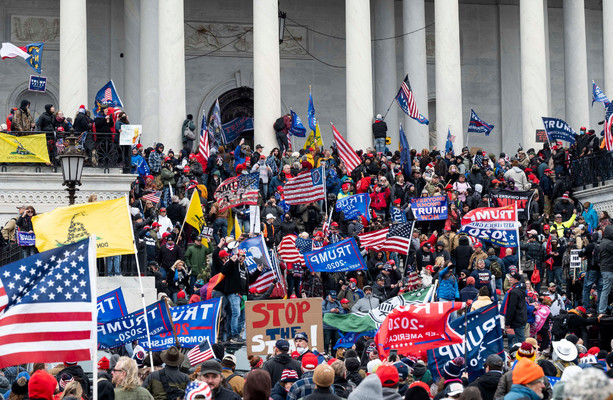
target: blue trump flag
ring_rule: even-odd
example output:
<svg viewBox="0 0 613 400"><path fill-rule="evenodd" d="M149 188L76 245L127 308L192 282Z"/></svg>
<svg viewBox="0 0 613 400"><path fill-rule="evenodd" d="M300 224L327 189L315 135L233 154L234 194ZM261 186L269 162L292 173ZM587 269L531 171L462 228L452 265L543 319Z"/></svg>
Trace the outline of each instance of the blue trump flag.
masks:
<svg viewBox="0 0 613 400"><path fill-rule="evenodd" d="M334 349L341 348L349 348L353 346L359 338L364 337L362 336L374 337L376 333L376 330L369 330L371 331L359 332L349 332L344 334L337 342L334 347Z"/></svg>
<svg viewBox="0 0 613 400"><path fill-rule="evenodd" d="M44 44L42 41L37 43L31 43L26 46L26 52L31 56L26 61L30 67L34 69L38 74L42 74L42 55Z"/></svg>
<svg viewBox="0 0 613 400"><path fill-rule="evenodd" d="M290 128L289 131L292 135L299 137L305 137L306 135L306 129L302 123L300 117L292 110L290 110L292 119L292 123Z"/></svg>
<svg viewBox="0 0 613 400"><path fill-rule="evenodd" d="M121 288L118 288L97 298L97 318L98 324L104 323L100 321L106 321L120 318L127 315L127 309Z"/></svg>
<svg viewBox="0 0 613 400"><path fill-rule="evenodd" d="M595 101L596 102L600 102L604 103L605 108L609 104L609 100L607 97L595 82L593 81L593 93L592 107Z"/></svg>
<svg viewBox="0 0 613 400"><path fill-rule="evenodd" d="M404 171L405 175L411 175L411 168L412 168L411 164L410 147L401 123L400 125L399 132L400 146L401 166Z"/></svg>
<svg viewBox="0 0 613 400"><path fill-rule="evenodd" d="M391 218L393 223L402 223L407 222L407 220L406 213L401 209L397 207L391 205L390 210Z"/></svg>
<svg viewBox="0 0 613 400"><path fill-rule="evenodd" d="M236 118L222 125L222 136L225 143L230 143L237 139L242 132L252 130L254 129L253 122L253 118L247 117L239 117L241 118Z"/></svg>
<svg viewBox="0 0 613 400"><path fill-rule="evenodd" d="M213 136L215 143L222 143L223 133L223 128L220 115L220 107L218 99L217 99L214 107L213 112L210 118L208 126L209 133ZM228 143L227 141L223 143Z"/></svg>
<svg viewBox="0 0 613 400"><path fill-rule="evenodd" d="M484 133L487 137L495 126L488 124L478 117L472 108L471 110L471 115L469 124L468 128L468 132L477 133Z"/></svg>
<svg viewBox="0 0 613 400"><path fill-rule="evenodd" d="M115 88L113 81L111 80L100 89L97 93L94 100L94 113L95 117L104 117L102 110L102 105L106 105L110 107L118 108L122 108L123 106L122 102Z"/></svg>
<svg viewBox="0 0 613 400"><path fill-rule="evenodd" d="M370 205L370 196L366 193L359 194L345 197L336 201L336 211L342 211L346 220L350 220L360 215L364 215L369 222L370 220L370 213L368 212Z"/></svg>
<svg viewBox="0 0 613 400"><path fill-rule="evenodd" d="M104 322L97 325L98 337L98 346L102 349L109 349L119 347L126 343L136 340L147 338L147 330L143 308L135 312L127 315L123 317ZM166 303L162 299L146 307L149 330L151 336L174 331L169 309Z"/></svg>
<svg viewBox="0 0 613 400"><path fill-rule="evenodd" d="M308 120L309 126L312 131L316 131L316 127L317 123L315 116L315 109L311 91L310 89L309 95L308 116Z"/></svg>
<svg viewBox="0 0 613 400"><path fill-rule="evenodd" d="M150 175L150 169L147 163L144 159L145 158L140 157L138 163L136 167L136 169L140 177L144 179L147 175Z"/></svg>
<svg viewBox="0 0 613 400"><path fill-rule="evenodd" d="M492 354L497 354L504 358L503 352L504 348L501 326L497 303L492 304L469 313L466 317L468 324L467 336L464 337L465 329L465 317L458 318L450 322L448 326L465 339L461 343L442 347L427 351L428 365L434 380L438 381L443 372L443 368L447 362L458 357L464 357L465 347L466 344L467 357L466 364L470 382L485 372L484 365L487 357Z"/></svg>
<svg viewBox="0 0 613 400"><path fill-rule="evenodd" d="M172 321L176 328L176 333L177 341L185 348L195 347L208 337L210 343L215 343L217 336L217 328L220 309L221 297L171 308ZM161 351L167 349L175 344L175 340L172 331L151 336L151 347L146 340L142 340L140 343L146 351Z"/></svg>
<svg viewBox="0 0 613 400"><path fill-rule="evenodd" d="M312 272L342 272L366 269L366 265L354 238L349 238L324 247L315 251L307 253L303 255L306 265Z"/></svg>
<svg viewBox="0 0 613 400"><path fill-rule="evenodd" d="M447 153L454 153L453 142L453 141L455 138L455 136L452 136L450 130L450 128L448 128L448 132L445 151Z"/></svg>
<svg viewBox="0 0 613 400"><path fill-rule="evenodd" d="M564 121L562 119L546 117L542 117L546 132L548 136L551 141L563 140L569 142L571 145L575 143L576 139L576 132Z"/></svg>

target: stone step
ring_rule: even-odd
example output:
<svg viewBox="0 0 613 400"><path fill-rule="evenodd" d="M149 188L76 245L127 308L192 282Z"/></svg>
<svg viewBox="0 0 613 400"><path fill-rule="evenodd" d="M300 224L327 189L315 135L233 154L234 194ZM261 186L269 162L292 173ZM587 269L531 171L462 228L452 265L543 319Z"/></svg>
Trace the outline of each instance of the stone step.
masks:
<svg viewBox="0 0 613 400"><path fill-rule="evenodd" d="M121 287L127 309L129 314L143 308L141 297L140 285L137 277L126 276L124 277L98 277L96 281L97 287L97 296L100 296L118 288ZM155 288L155 277L142 277L142 281L146 305L154 303L157 299L157 292Z"/></svg>

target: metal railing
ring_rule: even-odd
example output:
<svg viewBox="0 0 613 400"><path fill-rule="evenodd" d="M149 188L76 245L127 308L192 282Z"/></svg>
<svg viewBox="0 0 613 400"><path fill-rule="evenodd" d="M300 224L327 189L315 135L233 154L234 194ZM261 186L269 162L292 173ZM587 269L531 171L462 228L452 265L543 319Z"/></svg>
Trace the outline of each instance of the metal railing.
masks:
<svg viewBox="0 0 613 400"><path fill-rule="evenodd" d="M571 176L572 187L586 189L587 185L591 185L595 188L602 185L603 186L607 180L613 179L613 152L603 151L585 156L571 160Z"/></svg>
<svg viewBox="0 0 613 400"><path fill-rule="evenodd" d="M85 166L105 169L118 167L123 168L123 173L130 173L131 155L131 146L119 146L119 134L109 133L105 133L83 132L74 134L79 138L78 147L83 149L86 156ZM52 132L30 131L20 132L12 131L6 133L18 137L44 133L46 136L47 147L51 163L56 169L60 166L58 157L61 156L67 147L66 138L71 133L67 132ZM40 166L40 163L29 163L0 163L0 166L17 165L23 165Z"/></svg>

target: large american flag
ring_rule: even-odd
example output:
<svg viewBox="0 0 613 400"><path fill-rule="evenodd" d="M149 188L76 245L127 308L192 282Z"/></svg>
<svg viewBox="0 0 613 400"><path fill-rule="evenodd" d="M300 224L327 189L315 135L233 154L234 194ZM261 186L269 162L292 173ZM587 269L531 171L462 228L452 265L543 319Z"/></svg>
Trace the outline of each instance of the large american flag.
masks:
<svg viewBox="0 0 613 400"><path fill-rule="evenodd" d="M206 113L203 113L201 124L201 131L200 135L199 144L198 154L207 162L210 155L209 138L206 121Z"/></svg>
<svg viewBox="0 0 613 400"><path fill-rule="evenodd" d="M278 252L280 259L286 263L290 263L292 264L302 262L303 258L295 244L297 237L296 235L286 235L281 241L278 246Z"/></svg>
<svg viewBox="0 0 613 400"><path fill-rule="evenodd" d="M613 134L612 130L613 124L613 103L611 103L606 107L605 130L604 129L605 146L607 151L613 151Z"/></svg>
<svg viewBox="0 0 613 400"><path fill-rule="evenodd" d="M191 366L195 366L205 361L214 357L214 353L213 351L208 337L205 337L204 341L190 350L187 354L188 359L191 365Z"/></svg>
<svg viewBox="0 0 613 400"><path fill-rule="evenodd" d="M79 361L91 359L90 351L94 345L92 341L96 306L95 299L92 294L92 284L95 268L95 242L86 240L44 252L4 266L0 268L0 368L33 362Z"/></svg>
<svg viewBox="0 0 613 400"><path fill-rule="evenodd" d="M306 204L325 199L325 179L323 176L323 168L321 167L308 171L302 172L295 177L288 180L284 187L283 193L285 202L292 205L301 204Z"/></svg>
<svg viewBox="0 0 613 400"><path fill-rule="evenodd" d="M338 131L331 122L331 125L338 152L341 159L344 163L349 174L362 162L360 158L352 147Z"/></svg>
<svg viewBox="0 0 613 400"><path fill-rule="evenodd" d="M396 97L396 101L404 112L410 117L414 119L423 124L428 124L429 121L422 115L418 111L413 94L408 76L406 75L402 83L398 93Z"/></svg>
<svg viewBox="0 0 613 400"><path fill-rule="evenodd" d="M269 249L269 259L271 263L271 267L264 265L264 269L256 281L249 285L249 289L254 290L259 293L265 292L272 285L274 280L276 279L281 282L282 278L278 263L278 259L277 255L273 250Z"/></svg>
<svg viewBox="0 0 613 400"><path fill-rule="evenodd" d="M413 223L414 221L391 225L390 227L371 232L358 234L362 248L369 249L396 252L403 254L408 254Z"/></svg>

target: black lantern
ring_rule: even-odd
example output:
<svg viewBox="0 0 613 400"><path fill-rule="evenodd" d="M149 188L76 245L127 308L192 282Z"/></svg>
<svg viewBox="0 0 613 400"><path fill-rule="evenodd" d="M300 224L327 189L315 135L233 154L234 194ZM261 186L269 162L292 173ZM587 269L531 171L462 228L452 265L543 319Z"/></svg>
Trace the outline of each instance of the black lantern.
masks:
<svg viewBox="0 0 613 400"><path fill-rule="evenodd" d="M71 128L70 135L66 138L67 146L68 144L66 151L59 157L61 164L63 179L63 186L67 186L66 190L69 192L69 204L72 205L75 203L75 192L79 189L75 187L81 185L81 178L83 170L85 158L81 150L77 149L76 145L78 137L74 136L74 132Z"/></svg>

